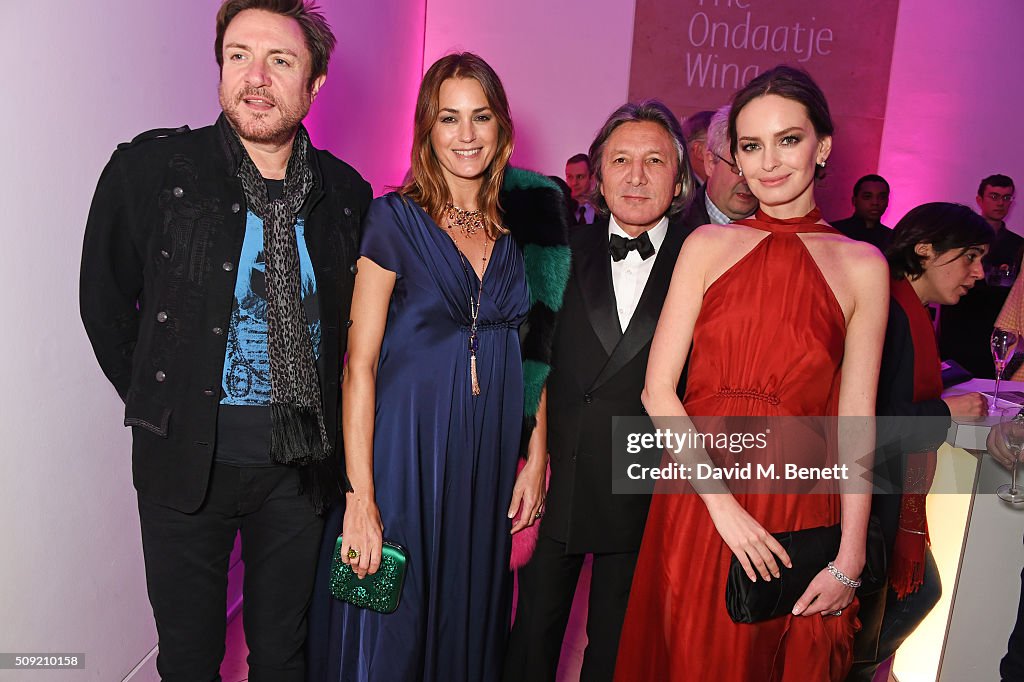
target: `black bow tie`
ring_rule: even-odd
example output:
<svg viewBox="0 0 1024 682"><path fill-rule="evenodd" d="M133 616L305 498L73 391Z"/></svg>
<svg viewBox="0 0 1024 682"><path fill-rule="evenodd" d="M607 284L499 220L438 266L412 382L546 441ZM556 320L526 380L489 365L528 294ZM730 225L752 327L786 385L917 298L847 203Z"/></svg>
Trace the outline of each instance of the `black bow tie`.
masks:
<svg viewBox="0 0 1024 682"><path fill-rule="evenodd" d="M642 259L646 260L655 254L655 249L650 239L648 232L645 231L636 238L628 239L622 236L614 234L610 235L609 240L609 253L614 261L620 261L624 259L630 250L636 250Z"/></svg>

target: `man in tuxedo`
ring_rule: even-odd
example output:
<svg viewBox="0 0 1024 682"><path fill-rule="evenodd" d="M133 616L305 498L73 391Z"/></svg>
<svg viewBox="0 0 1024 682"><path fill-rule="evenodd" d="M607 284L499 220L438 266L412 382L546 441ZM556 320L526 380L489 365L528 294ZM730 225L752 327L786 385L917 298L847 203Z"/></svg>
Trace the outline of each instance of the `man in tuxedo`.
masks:
<svg viewBox="0 0 1024 682"><path fill-rule="evenodd" d="M748 217L754 213L758 206L758 199L754 197L733 160L728 132L728 119L731 105L725 105L717 110L712 117L707 129L706 147L701 161L707 178L704 186L698 189L684 220L690 230L705 224L726 224Z"/></svg>
<svg viewBox="0 0 1024 682"><path fill-rule="evenodd" d="M571 238L573 266L554 343L552 370L547 386L548 432L551 478L536 549L531 561L519 571L519 600L504 673L507 682L554 680L569 612L585 555L593 554L586 650L580 679L586 682L612 679L620 632L649 504L648 495L612 495L612 421L615 416L643 416L641 397L650 346L681 244L689 232L681 218L692 194L693 184L681 129L671 110L656 100L620 106L609 118L590 147L589 157L597 179L592 198L602 216L593 224L579 228Z"/></svg>
<svg viewBox="0 0 1024 682"><path fill-rule="evenodd" d="M572 216L572 221L576 226L593 224L596 214L596 209L590 201L590 196L592 188L593 175L589 157L585 154L580 153L568 158L565 169L565 179L571 190L571 197L575 204Z"/></svg>

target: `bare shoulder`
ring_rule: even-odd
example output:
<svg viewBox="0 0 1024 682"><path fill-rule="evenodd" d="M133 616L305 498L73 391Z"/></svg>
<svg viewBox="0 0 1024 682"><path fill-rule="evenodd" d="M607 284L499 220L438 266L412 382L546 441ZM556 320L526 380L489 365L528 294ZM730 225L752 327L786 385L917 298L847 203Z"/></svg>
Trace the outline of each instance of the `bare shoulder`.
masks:
<svg viewBox="0 0 1024 682"><path fill-rule="evenodd" d="M835 235L836 242L835 248L845 264L850 274L855 280L862 281L882 279L886 281L889 277L888 264L883 254L872 244L865 242L854 240L842 235Z"/></svg>
<svg viewBox="0 0 1024 682"><path fill-rule="evenodd" d="M683 248L700 253L705 253L710 249L716 251L726 251L738 244L748 241L753 237L756 241L756 231L743 226L733 225L707 224L695 229L684 241Z"/></svg>
<svg viewBox="0 0 1024 682"><path fill-rule="evenodd" d="M859 273L869 277L882 275L888 277L887 261L880 251L872 244L855 240L838 233L820 233L807 236L806 245L814 253L816 260L820 257L828 262L831 267L840 269L855 277Z"/></svg>
<svg viewBox="0 0 1024 682"><path fill-rule="evenodd" d="M843 310L848 324L856 310L865 306L872 309L881 306L887 308L889 272L887 262L879 250L869 243L853 240L841 234L829 232L802 235L806 247Z"/></svg>
<svg viewBox="0 0 1024 682"><path fill-rule="evenodd" d="M679 263L700 273L702 291L706 291L720 276L739 261L766 236L765 232L741 225L730 225L708 224L697 228L685 241L680 252Z"/></svg>

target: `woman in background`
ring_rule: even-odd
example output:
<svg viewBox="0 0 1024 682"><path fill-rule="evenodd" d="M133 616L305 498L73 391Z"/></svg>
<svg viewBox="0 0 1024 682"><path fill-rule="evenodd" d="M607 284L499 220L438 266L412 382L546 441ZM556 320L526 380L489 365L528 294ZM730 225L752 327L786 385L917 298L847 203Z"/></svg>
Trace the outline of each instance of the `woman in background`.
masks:
<svg viewBox="0 0 1024 682"><path fill-rule="evenodd" d="M862 612L865 627L857 634L858 650L877 652L871 659L857 662L847 679L851 682L870 682L880 664L888 660L936 604L942 592L937 567L928 545L925 499L933 477L936 449L945 440L951 414L972 417L987 416L987 400L978 392L942 398L941 364L932 321L926 307L931 304L954 305L984 274L982 262L994 235L987 222L966 206L938 201L913 208L896 225L886 253L891 275L891 299L878 387L877 412L881 416L875 465L875 482L878 493L873 497L872 514L879 519L887 551L889 575L888 591L866 597ZM866 618L867 612L882 607L882 618Z"/></svg>
<svg viewBox="0 0 1024 682"><path fill-rule="evenodd" d="M831 152L833 126L824 94L804 71L779 66L756 77L734 96L728 128L736 165L761 205L755 217L729 225L701 226L684 242L652 347L643 401L651 416L873 416L888 297L886 264L875 247L848 239L824 223L814 200L815 180ZM696 484L690 494L654 495L637 565L616 668L616 681L843 680L852 662L853 635L857 627L853 587L864 566L870 492L831 488L827 494L748 494L737 488ZM841 524L843 540L830 566L816 574L790 614L751 624L733 623L726 610L726 577L734 555L751 581L777 579L790 559L772 533ZM674 388L691 349L685 402L679 401ZM808 451L824 466L829 447L823 435ZM718 465L729 453L708 452ZM868 453L872 444L863 439L855 444ZM853 451L839 452L844 461Z"/></svg>
<svg viewBox="0 0 1024 682"><path fill-rule="evenodd" d="M500 678L511 607L510 536L533 524L541 516L546 464L543 384L555 314L568 276L567 219L559 190L544 177L506 167L513 148L513 127L503 86L494 71L476 55L465 53L442 57L424 76L417 102L410 179L400 190L373 201L366 219L353 299L348 362L342 386L346 471L352 490L327 523L316 600L311 610L311 680L486 682ZM410 560L398 611L384 615L327 598L328 571L341 521L343 540L339 553L360 577L378 570L383 538L405 547ZM516 476L521 444L529 450L526 464ZM529 318L530 328L521 347L518 327Z"/></svg>

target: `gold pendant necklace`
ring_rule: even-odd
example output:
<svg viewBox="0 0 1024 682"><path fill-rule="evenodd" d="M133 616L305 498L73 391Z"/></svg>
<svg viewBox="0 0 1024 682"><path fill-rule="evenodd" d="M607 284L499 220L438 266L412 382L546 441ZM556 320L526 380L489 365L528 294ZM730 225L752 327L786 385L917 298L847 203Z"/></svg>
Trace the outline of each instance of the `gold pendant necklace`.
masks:
<svg viewBox="0 0 1024 682"><path fill-rule="evenodd" d="M484 277L486 272L487 255L490 239L485 236L483 250L482 264L476 300L470 294L468 299L471 321L468 348L470 355L470 366L471 394L477 397L481 392L477 368L477 354L479 347L479 339L477 334L479 313L481 308ZM460 256L460 260L467 277L469 276L469 260L457 243L451 232L453 225L449 223L447 231Z"/></svg>

